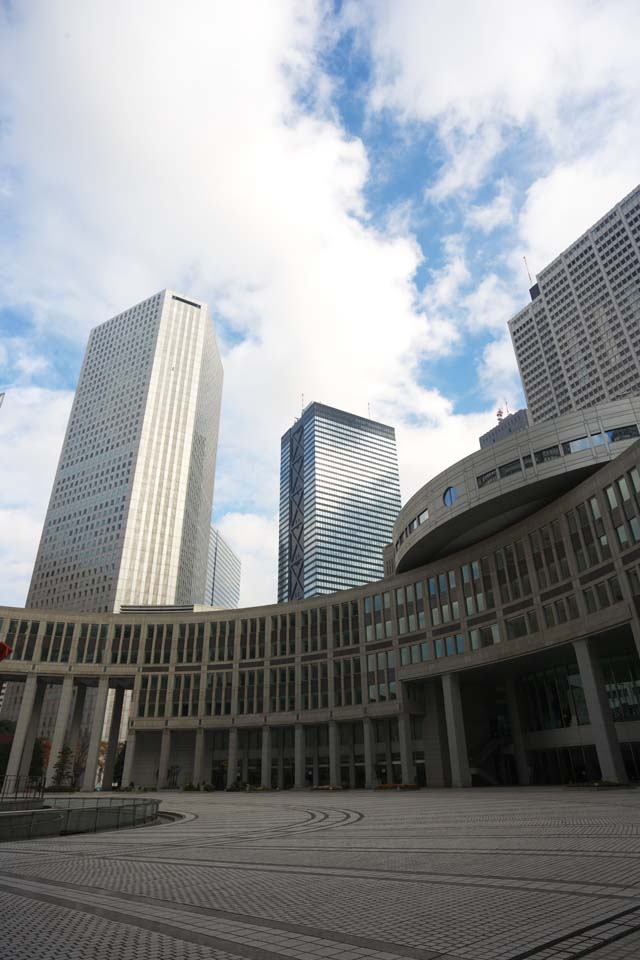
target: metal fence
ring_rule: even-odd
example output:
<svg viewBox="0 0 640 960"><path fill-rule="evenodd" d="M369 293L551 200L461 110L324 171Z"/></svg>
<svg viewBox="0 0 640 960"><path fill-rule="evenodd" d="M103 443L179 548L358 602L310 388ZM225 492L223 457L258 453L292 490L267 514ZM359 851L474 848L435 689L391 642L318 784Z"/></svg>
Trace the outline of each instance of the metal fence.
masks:
<svg viewBox="0 0 640 960"><path fill-rule="evenodd" d="M44 777L16 776L8 776L4 774L0 776L0 801L24 799L42 799L44 792Z"/></svg>
<svg viewBox="0 0 640 960"><path fill-rule="evenodd" d="M7 841L65 834L94 832L141 825L157 819L160 801L156 799L139 798L123 800L119 798L67 798L47 797L47 806L36 810L0 814L0 841Z"/></svg>

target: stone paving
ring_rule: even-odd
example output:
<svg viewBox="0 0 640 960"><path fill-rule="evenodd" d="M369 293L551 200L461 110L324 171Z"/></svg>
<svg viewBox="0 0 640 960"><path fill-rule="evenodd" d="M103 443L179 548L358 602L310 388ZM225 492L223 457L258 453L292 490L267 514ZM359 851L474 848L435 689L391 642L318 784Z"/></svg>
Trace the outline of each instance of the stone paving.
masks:
<svg viewBox="0 0 640 960"><path fill-rule="evenodd" d="M591 955L596 960L638 960L640 956L640 790L530 789L449 791L228 794L161 793L164 810L185 814L183 820L116 832L0 844L0 960L281 960L382 960L472 958L476 960L567 960Z"/></svg>

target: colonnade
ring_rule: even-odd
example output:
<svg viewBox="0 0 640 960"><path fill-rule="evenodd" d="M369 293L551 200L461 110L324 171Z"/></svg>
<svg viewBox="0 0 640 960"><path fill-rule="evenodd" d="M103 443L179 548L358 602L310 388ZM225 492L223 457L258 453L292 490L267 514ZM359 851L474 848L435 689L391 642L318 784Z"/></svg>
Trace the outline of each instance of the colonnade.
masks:
<svg viewBox="0 0 640 960"><path fill-rule="evenodd" d="M207 731L227 732L226 787L233 787L239 779L247 781L248 751L241 752L239 740L241 731L261 731L259 754L261 786L284 785L284 740L279 735L277 752L273 751L275 733L288 728L276 715L270 715L267 723L250 725L246 719L202 726L202 718L193 718L192 725L169 719L150 724L144 720L130 723L126 745L122 784L137 783L136 758L139 737L151 734L159 738L155 787L168 786L173 734L193 732L193 753L190 765L193 783L209 782L212 757L207 755ZM372 787L376 784L376 763L380 763L380 752L374 731L374 720L392 720L395 752L403 784L416 783L416 765L412 735L410 701L404 688L401 692L402 711L367 713L342 719L315 719L312 712L288 727L293 756L293 785L299 789L306 785L309 760L304 728L325 728L323 762L331 786L346 785L343 769L345 751L353 759L355 748L353 737L354 724L362 724L357 753L364 768L363 786ZM470 786L474 770L470 763L464 715L463 671L413 681L437 686L442 708L438 708L430 694L425 697L425 741L436 745L432 753L433 770L441 764L434 777L427 771L427 785L462 787ZM600 663L591 638L572 641L590 721L590 741L594 743L603 779L623 783L627 777ZM114 678L105 673L99 677L81 788L87 792L95 788L110 683L114 688L113 710L106 743L102 783L110 790L116 758L126 684L133 685L133 679ZM54 679L36 670L24 679L24 691L6 772L7 777L27 777L39 725L45 689ZM46 775L46 787L54 784L57 760L66 746L74 753L78 743L88 681L69 672L61 680L61 688ZM505 682L515 766L519 783L524 785L530 782L530 770L514 676L508 676ZM342 749L340 723L352 725L350 748ZM387 733L386 777L390 783L391 734ZM318 746L316 740L313 782L318 780ZM348 780L355 787L355 775L350 766ZM278 772L274 779L274 755ZM399 685L406 689L408 680Z"/></svg>
<svg viewBox="0 0 640 960"><path fill-rule="evenodd" d="M31 763L35 742L40 721L45 691L53 678L37 673L31 673L25 678L23 695L5 775L9 779L27 777ZM45 787L54 786L57 762L63 749L69 747L73 759L79 743L82 719L86 696L87 685L69 673L62 678L60 695L45 778ZM95 788L104 723L110 684L110 676L104 675L99 678L81 787L84 791L91 791ZM117 755L119 730L121 726L125 687L118 685L114 688L114 700L105 753L102 782L110 788Z"/></svg>

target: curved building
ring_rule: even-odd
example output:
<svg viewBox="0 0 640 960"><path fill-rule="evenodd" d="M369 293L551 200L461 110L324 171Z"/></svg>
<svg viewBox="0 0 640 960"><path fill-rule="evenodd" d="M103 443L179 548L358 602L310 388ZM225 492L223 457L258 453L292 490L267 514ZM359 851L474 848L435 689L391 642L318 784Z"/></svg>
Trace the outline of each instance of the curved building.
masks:
<svg viewBox="0 0 640 960"><path fill-rule="evenodd" d="M103 782L111 781L124 691L133 693L122 781L140 786L162 787L202 781L220 788L240 782L279 788L308 785L367 786L404 782L433 787L494 783L548 783L602 779L618 782L640 779L640 448L637 441L640 407L630 399L543 423L461 461L422 488L402 510L388 555L386 579L332 595L264 607L200 613L97 614L0 608L0 636L14 651L0 666L0 679L25 683L7 774L27 772L45 685L61 685L49 770L63 745L75 746L84 693L93 686L97 703L82 785L94 787L107 695L116 688Z"/></svg>

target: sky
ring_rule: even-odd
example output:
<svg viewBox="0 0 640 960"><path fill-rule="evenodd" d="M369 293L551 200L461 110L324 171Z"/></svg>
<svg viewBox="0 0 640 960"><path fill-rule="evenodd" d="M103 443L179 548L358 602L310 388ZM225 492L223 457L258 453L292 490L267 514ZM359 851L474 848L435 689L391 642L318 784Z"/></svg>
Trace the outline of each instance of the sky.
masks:
<svg viewBox="0 0 640 960"><path fill-rule="evenodd" d="M529 301L526 260L532 277L640 181L640 4L635 0L542 0L533 5L511 0L431 0L182 0L92 0L0 0L0 391L7 391L0 413L0 603L23 606L89 329L166 286L208 301L223 355L225 380L213 519L243 561L242 604L276 600L279 438L311 399L389 423L396 429L403 500L449 464L478 448L478 436L495 424L498 407L524 405L506 321Z"/></svg>

